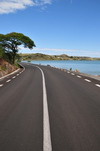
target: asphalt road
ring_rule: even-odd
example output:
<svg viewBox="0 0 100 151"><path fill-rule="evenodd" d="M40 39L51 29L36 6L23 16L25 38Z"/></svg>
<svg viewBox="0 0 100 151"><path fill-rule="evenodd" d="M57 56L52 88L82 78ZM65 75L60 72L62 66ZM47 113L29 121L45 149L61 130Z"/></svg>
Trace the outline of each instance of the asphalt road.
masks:
<svg viewBox="0 0 100 151"><path fill-rule="evenodd" d="M100 82L93 79L87 77L83 77L77 74L71 73L67 71L65 72L58 69L53 68L45 66L39 66L37 67L31 64L23 64L25 68L24 72L18 71L20 72L9 76L4 79L0 80L0 151L100 151ZM47 100L47 110L45 110L45 103ZM43 73L44 75L44 82L43 79ZM47 138L49 134L49 139Z"/></svg>

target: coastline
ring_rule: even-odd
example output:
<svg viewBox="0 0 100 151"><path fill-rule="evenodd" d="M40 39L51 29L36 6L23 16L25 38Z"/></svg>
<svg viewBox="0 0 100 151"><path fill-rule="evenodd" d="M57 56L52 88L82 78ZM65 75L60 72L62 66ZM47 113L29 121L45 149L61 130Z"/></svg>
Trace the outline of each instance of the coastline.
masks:
<svg viewBox="0 0 100 151"><path fill-rule="evenodd" d="M100 75L94 75L82 73L79 72L80 75L88 77L96 80L100 81Z"/></svg>
<svg viewBox="0 0 100 151"><path fill-rule="evenodd" d="M73 61L69 60L71 61L65 60L58 60L60 61L56 60L52 60L54 61L48 60L50 61L45 60L41 60L35 61L37 60L31 60L33 61L29 62L30 63L41 65L50 65L52 67L60 68L68 70L72 69L71 70L71 71L75 71L77 69L81 72L79 73L94 75L98 75L99 77L100 73L100 61L84 61L74 60L76 61L72 60ZM28 62L26 61L21 61L24 62Z"/></svg>
<svg viewBox="0 0 100 151"><path fill-rule="evenodd" d="M66 69L53 67L49 65L47 65L47 66L58 69L59 70L65 71L66 72L67 71L75 74L75 73L81 76L86 76L84 77L92 78L92 79L100 81L100 75L95 75L83 73L79 71L71 71ZM76 68L76 70L77 70L77 69Z"/></svg>
<svg viewBox="0 0 100 151"><path fill-rule="evenodd" d="M54 67L50 65L46 65L49 67L57 69L64 71L68 71L72 73L75 73L79 75L87 77L100 81L100 75L95 75L83 73L79 71L78 72L74 71L71 71L67 69ZM16 73L14 72L18 72L19 68L18 69L14 71L9 74L7 74L3 76L0 77L0 80L10 75ZM23 66L19 64L23 69L24 67ZM45 66L45 65L43 65L41 66ZM37 63L37 65L38 65L38 64Z"/></svg>
<svg viewBox="0 0 100 151"><path fill-rule="evenodd" d="M74 71L71 71L66 69L60 68L56 68L56 67L54 68L59 69L63 71L67 71L71 73L74 73L75 75L75 73L81 76L83 76L94 79L100 81L100 75L95 75L83 73L79 71L78 72ZM76 70L77 70L77 69L76 68Z"/></svg>

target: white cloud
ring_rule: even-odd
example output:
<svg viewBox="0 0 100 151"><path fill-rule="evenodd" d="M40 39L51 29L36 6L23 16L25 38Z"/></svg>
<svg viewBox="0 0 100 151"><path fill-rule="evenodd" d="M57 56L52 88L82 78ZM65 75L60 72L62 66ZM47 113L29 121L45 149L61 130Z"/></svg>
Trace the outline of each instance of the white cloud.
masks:
<svg viewBox="0 0 100 151"><path fill-rule="evenodd" d="M85 56L96 57L100 57L100 51L93 51L79 50L64 49L60 49L46 48L38 48L36 47L32 50L34 51L30 51L28 48L20 47L20 53L43 53L50 54L51 51L51 54L56 54L54 53L58 54L62 54L65 53L66 54L67 52L67 55L72 56Z"/></svg>
<svg viewBox="0 0 100 151"><path fill-rule="evenodd" d="M54 48L34 48L34 50L40 50L40 51L55 51L55 52L68 52L68 51L78 51L80 52L79 50L70 50L70 49L54 49ZM29 50L27 48L24 48L24 47L20 47L20 49L22 49L22 50ZM83 51L83 52L85 52ZM81 51L82 52L82 51Z"/></svg>
<svg viewBox="0 0 100 151"><path fill-rule="evenodd" d="M15 12L17 10L25 9L26 7L31 6L42 6L47 4L51 4L51 0L0 0L0 14L5 14L3 13L9 14L7 13Z"/></svg>
<svg viewBox="0 0 100 151"><path fill-rule="evenodd" d="M74 1L70 0L71 5L73 2Z"/></svg>
<svg viewBox="0 0 100 151"><path fill-rule="evenodd" d="M51 4L51 0L41 0L42 2L42 4Z"/></svg>

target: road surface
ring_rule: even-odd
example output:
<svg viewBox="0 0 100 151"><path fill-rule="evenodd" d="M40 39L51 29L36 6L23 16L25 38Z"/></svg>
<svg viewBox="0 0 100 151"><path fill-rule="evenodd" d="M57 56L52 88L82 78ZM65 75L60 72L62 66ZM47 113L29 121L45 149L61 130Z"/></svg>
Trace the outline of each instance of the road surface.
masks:
<svg viewBox="0 0 100 151"><path fill-rule="evenodd" d="M65 72L58 69L45 66L34 65L27 63L23 63L25 70L20 71L1 80L0 81L0 151L100 151L100 82L87 77L81 76L77 74L67 71Z"/></svg>

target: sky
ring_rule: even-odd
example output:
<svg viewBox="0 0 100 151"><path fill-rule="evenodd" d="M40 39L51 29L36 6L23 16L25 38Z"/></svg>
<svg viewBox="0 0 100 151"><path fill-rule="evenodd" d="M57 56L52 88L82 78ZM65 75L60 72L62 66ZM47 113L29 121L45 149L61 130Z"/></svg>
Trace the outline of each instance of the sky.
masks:
<svg viewBox="0 0 100 151"><path fill-rule="evenodd" d="M36 45L36 47L32 50L26 49L28 48L23 48L23 46L20 47L19 53L42 53L46 54L55 55L66 54L70 56L79 56L96 57L100 57L100 0L0 0L0 33L3 34L14 32L22 33L32 39Z"/></svg>

